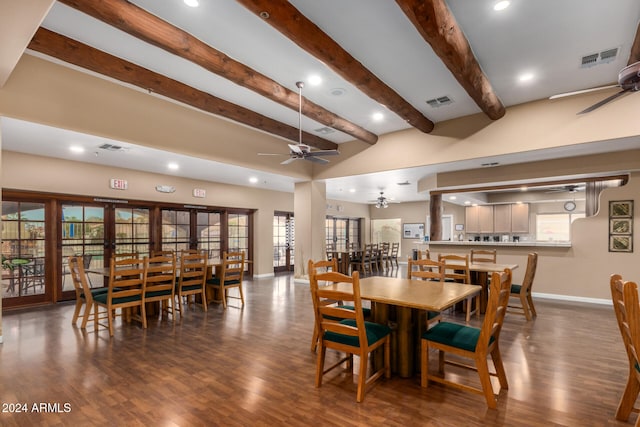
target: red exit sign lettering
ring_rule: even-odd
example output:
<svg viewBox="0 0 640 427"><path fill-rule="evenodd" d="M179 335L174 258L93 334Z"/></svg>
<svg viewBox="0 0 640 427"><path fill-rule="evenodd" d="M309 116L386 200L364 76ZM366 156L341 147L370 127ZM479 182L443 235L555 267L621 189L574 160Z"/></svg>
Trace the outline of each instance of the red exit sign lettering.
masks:
<svg viewBox="0 0 640 427"><path fill-rule="evenodd" d="M110 182L110 187L111 189L124 190L128 189L128 183L126 180L122 179L111 179Z"/></svg>

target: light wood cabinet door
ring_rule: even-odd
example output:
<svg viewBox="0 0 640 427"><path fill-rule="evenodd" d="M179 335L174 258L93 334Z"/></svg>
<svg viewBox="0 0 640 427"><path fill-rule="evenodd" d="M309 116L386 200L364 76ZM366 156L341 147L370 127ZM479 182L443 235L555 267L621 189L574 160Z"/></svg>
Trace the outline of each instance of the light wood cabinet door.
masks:
<svg viewBox="0 0 640 427"><path fill-rule="evenodd" d="M465 229L466 233L480 233L479 222L479 206L469 206L465 208Z"/></svg>
<svg viewBox="0 0 640 427"><path fill-rule="evenodd" d="M510 233L512 229L512 204L505 204L503 205L494 205L494 233Z"/></svg>
<svg viewBox="0 0 640 427"><path fill-rule="evenodd" d="M529 233L529 204L525 203L521 204L513 204L511 208L512 217L511 220L511 231L514 233Z"/></svg>
<svg viewBox="0 0 640 427"><path fill-rule="evenodd" d="M479 220L479 233L494 233L494 206L478 206L479 210L478 214Z"/></svg>

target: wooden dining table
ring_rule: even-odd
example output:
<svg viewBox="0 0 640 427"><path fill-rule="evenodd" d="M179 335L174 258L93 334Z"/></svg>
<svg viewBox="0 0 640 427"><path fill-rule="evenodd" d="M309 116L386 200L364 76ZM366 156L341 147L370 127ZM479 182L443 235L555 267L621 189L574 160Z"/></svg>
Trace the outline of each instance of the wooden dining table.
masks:
<svg viewBox="0 0 640 427"><path fill-rule="evenodd" d="M360 279L360 293L363 300L371 301L374 319L376 323L387 324L392 321L397 325L396 334L397 343L392 351L392 365L400 377L411 377L415 371L416 361L418 357L416 350L420 335L426 325L419 320L424 318L424 311L431 311L440 312L454 305L459 302L477 295L481 290L481 286L444 282L433 282L403 278L374 276ZM351 285L347 283L328 284L329 289L351 292ZM381 363L379 359L380 355L376 355L375 363Z"/></svg>
<svg viewBox="0 0 640 427"><path fill-rule="evenodd" d="M471 275L471 279L472 283L481 286L482 290L480 294L480 312L484 314L487 308L489 280L490 275L494 272L501 272L508 268L511 270L518 268L518 264L481 262L477 262L475 263L470 263L469 268ZM455 264L457 261L446 261L450 264Z"/></svg>

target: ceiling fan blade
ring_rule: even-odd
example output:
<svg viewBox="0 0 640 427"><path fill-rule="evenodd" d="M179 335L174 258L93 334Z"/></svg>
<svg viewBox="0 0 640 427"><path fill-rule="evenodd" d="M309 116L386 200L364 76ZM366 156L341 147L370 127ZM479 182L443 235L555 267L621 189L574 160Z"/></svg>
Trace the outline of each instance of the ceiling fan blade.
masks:
<svg viewBox="0 0 640 427"><path fill-rule="evenodd" d="M315 151L312 151L306 154L306 156L324 156L339 155L339 152L336 150L319 150Z"/></svg>
<svg viewBox="0 0 640 427"><path fill-rule="evenodd" d="M303 154L303 150L297 145L292 144L288 144L289 147L291 151L299 154Z"/></svg>
<svg viewBox="0 0 640 427"><path fill-rule="evenodd" d="M288 154L272 153L257 153L257 155L262 156L288 156Z"/></svg>
<svg viewBox="0 0 640 427"><path fill-rule="evenodd" d="M586 93L602 90L616 87L620 87L621 86L617 84L615 85L611 85L592 88L581 90L553 95L553 96L549 97L550 100L570 96Z"/></svg>
<svg viewBox="0 0 640 427"><path fill-rule="evenodd" d="M292 163L294 161L299 159L300 158L293 157L291 158L290 158L280 163L282 165L286 165Z"/></svg>
<svg viewBox="0 0 640 427"><path fill-rule="evenodd" d="M324 164L329 163L329 160L328 160L318 157L308 156L308 155L304 157L304 159L315 163Z"/></svg>
<svg viewBox="0 0 640 427"><path fill-rule="evenodd" d="M583 114L590 112L623 95L624 94L629 92L630 91L625 89L625 90L620 91L615 94L610 96L599 102L577 113L578 115Z"/></svg>

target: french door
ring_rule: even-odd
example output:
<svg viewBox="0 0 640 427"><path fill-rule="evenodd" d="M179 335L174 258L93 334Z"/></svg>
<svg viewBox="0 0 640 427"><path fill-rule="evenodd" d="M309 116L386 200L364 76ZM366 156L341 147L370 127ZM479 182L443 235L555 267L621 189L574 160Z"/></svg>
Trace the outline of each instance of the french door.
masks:
<svg viewBox="0 0 640 427"><path fill-rule="evenodd" d="M294 236L295 224L293 214L291 213L275 212L273 222L273 241L274 253L273 262L274 272L287 271L293 271L294 265Z"/></svg>

